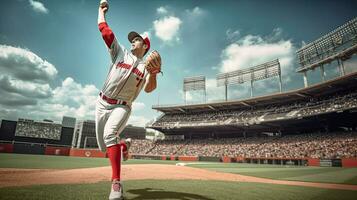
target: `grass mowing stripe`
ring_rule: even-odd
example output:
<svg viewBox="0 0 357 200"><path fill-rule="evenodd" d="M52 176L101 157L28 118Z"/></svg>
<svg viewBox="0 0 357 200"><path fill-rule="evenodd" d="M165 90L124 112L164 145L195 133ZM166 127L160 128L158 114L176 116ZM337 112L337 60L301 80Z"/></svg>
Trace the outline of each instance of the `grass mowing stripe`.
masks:
<svg viewBox="0 0 357 200"><path fill-rule="evenodd" d="M345 184L357 184L357 181L354 181L352 177L357 178L357 174L356 169L350 168L337 168L340 170L327 171L320 173L305 175L304 175L293 177L281 178L287 180L307 181L325 182L329 182Z"/></svg>
<svg viewBox="0 0 357 200"><path fill-rule="evenodd" d="M209 168L237 168L235 167L244 168L280 168L278 169L285 168L305 168L305 166L298 166L280 165L261 164L257 164L239 163L218 163L213 162L209 163L205 162L198 162L200 163L196 163L192 164L196 167ZM187 165L191 166L189 162Z"/></svg>
<svg viewBox="0 0 357 200"><path fill-rule="evenodd" d="M40 169L64 169L83 168L94 167L109 166L109 161L105 158L90 158L78 157L62 156L42 155L38 155L16 154L8 154L0 153L0 168L17 168Z"/></svg>
<svg viewBox="0 0 357 200"><path fill-rule="evenodd" d="M312 182L336 183L347 184L352 184L357 185L357 168L324 167L279 167L268 165L270 166L264 165L266 167L262 168L261 166L253 164L249 169L246 164L242 164L232 163L228 164L222 163L218 163L215 165L188 165L191 167L195 167L202 168L215 171L245 175L266 178L284 180L292 180Z"/></svg>
<svg viewBox="0 0 357 200"><path fill-rule="evenodd" d="M222 200L259 200L263 199L286 200L292 199L297 200L313 199L336 200L344 200L355 199L357 191L333 190L305 187L278 185L271 184L251 183L230 182L222 181L204 181L182 180L143 180L139 181L124 181L124 189L126 200L135 199L157 199L164 200L168 199L175 200L181 199ZM8 200L15 200L20 196L22 200L33 199L43 200L41 199L51 200L68 199L84 200L107 199L109 194L110 186L110 182L102 182L94 184L51 185L47 185L24 187L18 187L0 188L0 193L1 199Z"/></svg>
<svg viewBox="0 0 357 200"><path fill-rule="evenodd" d="M16 154L0 153L0 168L12 168L35 169L64 169L87 168L95 167L110 166L108 158L92 158L80 157L64 156L42 155L17 154ZM129 164L166 164L173 165L177 163L177 161L150 160L137 160L131 159L123 163L124 165Z"/></svg>

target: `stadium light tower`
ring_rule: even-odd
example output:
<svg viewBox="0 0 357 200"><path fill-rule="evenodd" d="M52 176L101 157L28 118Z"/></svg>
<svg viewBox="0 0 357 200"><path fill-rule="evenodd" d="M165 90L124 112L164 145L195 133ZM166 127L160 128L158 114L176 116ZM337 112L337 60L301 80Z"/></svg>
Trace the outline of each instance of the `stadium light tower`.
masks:
<svg viewBox="0 0 357 200"><path fill-rule="evenodd" d="M251 86L251 97L253 97L253 93L254 81L256 81L266 79L271 77L278 76L279 78L279 91L282 92L281 70L280 63L278 59L277 59L246 69L233 71L231 72L218 74L216 78L217 82L217 86L225 86L225 98L227 102L228 96L228 85L232 85L241 84L249 81Z"/></svg>
<svg viewBox="0 0 357 200"><path fill-rule="evenodd" d="M351 56L357 52L357 18L354 18L336 29L314 41L304 46L296 51L300 67L295 71L303 73L304 83L305 87L308 87L307 71L312 70L319 67L321 71L321 80L325 81L326 77L324 65L332 62L333 61L337 60L340 76L345 76L345 70L343 62L344 61L351 58Z"/></svg>
<svg viewBox="0 0 357 200"><path fill-rule="evenodd" d="M203 90L204 92L204 97L206 101L206 91L205 76L196 76L194 77L190 77L184 78L183 83L183 90L185 94L184 97L185 105L186 103L186 93L187 91L198 90Z"/></svg>

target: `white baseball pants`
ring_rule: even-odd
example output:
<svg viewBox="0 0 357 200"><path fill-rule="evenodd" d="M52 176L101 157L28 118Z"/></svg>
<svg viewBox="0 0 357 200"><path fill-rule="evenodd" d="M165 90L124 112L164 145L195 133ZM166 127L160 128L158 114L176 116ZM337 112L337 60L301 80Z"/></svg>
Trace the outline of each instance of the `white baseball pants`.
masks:
<svg viewBox="0 0 357 200"><path fill-rule="evenodd" d="M96 125L96 137L99 149L104 152L106 151L106 148L117 144L120 142L119 134L123 131L127 122L131 112L131 108L127 105L114 104L110 104L105 101L99 97L97 100L96 105L95 121Z"/></svg>

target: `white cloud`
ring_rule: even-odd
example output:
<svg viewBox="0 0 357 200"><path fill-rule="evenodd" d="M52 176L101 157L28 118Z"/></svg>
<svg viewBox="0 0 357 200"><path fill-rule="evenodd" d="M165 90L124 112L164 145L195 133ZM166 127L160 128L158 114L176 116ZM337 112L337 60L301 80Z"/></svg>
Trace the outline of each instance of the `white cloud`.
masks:
<svg viewBox="0 0 357 200"><path fill-rule="evenodd" d="M42 84L20 80L14 79L8 76L0 76L0 90L5 91L9 93L15 93L20 94L25 97L29 97L44 98L50 97L52 94L51 88L50 88L49 84Z"/></svg>
<svg viewBox="0 0 357 200"><path fill-rule="evenodd" d="M156 10L158 14L167 14L168 12L166 8L162 6L158 8L156 9L158 10Z"/></svg>
<svg viewBox="0 0 357 200"><path fill-rule="evenodd" d="M199 7L195 7L192 9L188 9L183 13L182 18L185 26L182 29L190 35L191 34L195 34L200 33L202 32L202 28L201 25L204 24L204 20L208 18L205 17L207 13L208 12L204 10Z"/></svg>
<svg viewBox="0 0 357 200"><path fill-rule="evenodd" d="M281 40L272 42L271 39L277 35L268 38L264 38L260 36L250 35L246 35L246 36L235 42L227 46L222 52L221 58L222 58L220 70L222 72L228 72L245 68L253 67L254 66L278 58L281 64L282 68L292 67L294 56L295 49L292 44L291 40ZM279 31L277 34L281 34Z"/></svg>
<svg viewBox="0 0 357 200"><path fill-rule="evenodd" d="M5 45L0 45L0 68L1 72L0 79L0 97L1 95L0 103L2 108L12 106L19 106L36 105L40 99L46 99L52 97L52 90L49 83L54 79L57 74L57 70L52 64L41 58L29 50Z"/></svg>
<svg viewBox="0 0 357 200"><path fill-rule="evenodd" d="M270 37L267 37L271 39L269 40L273 40L280 39L282 36L283 32L282 28L278 28L280 27L273 29L273 31Z"/></svg>
<svg viewBox="0 0 357 200"><path fill-rule="evenodd" d="M142 116L131 115L128 120L128 124L127 122L128 126L130 124L134 126L138 126L143 127L151 120L153 120Z"/></svg>
<svg viewBox="0 0 357 200"><path fill-rule="evenodd" d="M304 41L301 41L301 48L307 45L308 44Z"/></svg>
<svg viewBox="0 0 357 200"><path fill-rule="evenodd" d="M189 17L195 17L202 16L204 13L204 11L200 8L196 6L196 7L191 10L187 9L186 12L187 13Z"/></svg>
<svg viewBox="0 0 357 200"><path fill-rule="evenodd" d="M168 16L164 17L154 21L153 24L155 32L155 35L160 39L165 42L170 42L174 40L179 41L178 33L180 28L180 26L182 23L182 21L178 18L174 16Z"/></svg>
<svg viewBox="0 0 357 200"><path fill-rule="evenodd" d="M16 78L23 80L30 80L34 82L47 82L53 79L57 74L57 70L52 64L41 58L32 52L26 49L19 48L6 45L0 45L0 71L7 73Z"/></svg>
<svg viewBox="0 0 357 200"><path fill-rule="evenodd" d="M217 82L215 78L209 79L208 77L206 80L206 81L207 101L211 101L224 100L225 98L225 88L223 87L217 87Z"/></svg>
<svg viewBox="0 0 357 200"><path fill-rule="evenodd" d="M78 119L89 119L94 120L95 103L98 96L98 89L93 85L82 85L74 81L72 78L68 77L62 83L62 84L54 89L45 87L52 94L46 98L39 98L38 96L26 97L26 101L20 101L24 93L20 91L18 91L11 95L6 95L0 102L1 107L4 107L2 111L10 112L9 116L14 116L16 121L17 117L28 118L37 120L48 119L52 119L56 121L60 121L63 115L76 117ZM18 101L16 102L10 101L14 99ZM3 93L0 89L0 94L4 94ZM10 102L6 103L7 98ZM21 110L21 112L17 111Z"/></svg>
<svg viewBox="0 0 357 200"><path fill-rule="evenodd" d="M60 121L63 115L73 116L82 119L94 119L95 102L99 91L94 85L83 85L77 82L72 78L68 77L58 86L53 89L50 85L52 81L56 78L57 70L54 65L44 60L29 50L5 45L0 45L0 67L1 71L0 80L0 107L1 117L6 119L10 118L15 120L19 117L41 120L45 118Z"/></svg>
<svg viewBox="0 0 357 200"><path fill-rule="evenodd" d="M82 119L94 119L95 102L98 96L99 90L93 85L83 85L74 81L71 77L67 77L62 83L62 85L58 87L53 90L53 97L50 102L52 102L46 106L50 107L54 107L54 109L60 108L60 112L70 116L75 116Z"/></svg>
<svg viewBox="0 0 357 200"><path fill-rule="evenodd" d="M153 26L152 30L154 30L156 36L166 44L170 45L175 44L172 42L181 42L180 34L182 29L182 24L185 24L185 28L190 32L199 30L199 25L204 18L206 11L197 6L191 9L187 9L183 12L180 13L180 17L176 17L174 13L169 10L167 6L162 6L156 9L157 14L159 14L160 18L153 21Z"/></svg>
<svg viewBox="0 0 357 200"><path fill-rule="evenodd" d="M180 89L179 91L180 95L184 101L185 99L187 103L188 102L191 101L195 98L191 95L193 94L189 91L186 91L186 93L182 90Z"/></svg>
<svg viewBox="0 0 357 200"><path fill-rule="evenodd" d="M230 29L229 28L226 32L226 36L229 41L234 41L240 36L240 32L239 30L233 31Z"/></svg>
<svg viewBox="0 0 357 200"><path fill-rule="evenodd" d="M231 31L229 28L226 33L227 39L233 42L226 47L226 48L222 50L221 59L219 66L219 71L224 73L248 68L270 61L274 60L278 58L281 66L283 84L291 81L293 76L296 76L294 65L295 61L295 53L296 49L290 40L286 40L282 39L283 30L280 28L275 28L269 36L251 35L246 35L240 38L239 39L240 31ZM279 91L278 79L272 78L272 79L254 82L254 88L253 95ZM228 92L229 96L228 99L234 99L243 97L246 98L250 96L250 83L244 83L244 84L229 86ZM209 86L208 89L208 93L211 93L208 99L212 99L218 96L222 96L221 93L214 92L214 87L212 87L212 92L209 91ZM223 97L224 95L224 87L220 87L218 90L223 91ZM212 93L214 97L211 97Z"/></svg>
<svg viewBox="0 0 357 200"><path fill-rule="evenodd" d="M29 1L29 2L33 10L36 12L44 14L46 14L50 11L44 6L44 4L38 1L30 0Z"/></svg>
<svg viewBox="0 0 357 200"><path fill-rule="evenodd" d="M145 108L145 104L141 102L133 102L132 106L132 110L134 111L138 111L144 109Z"/></svg>
<svg viewBox="0 0 357 200"><path fill-rule="evenodd" d="M79 83L75 82L73 78L69 77L68 77L62 82L61 86L58 87L53 90L54 96L53 94L53 99L55 103L60 103L72 105L80 105L88 103L88 101L95 101L98 95L99 91L94 85L84 85L84 86Z"/></svg>

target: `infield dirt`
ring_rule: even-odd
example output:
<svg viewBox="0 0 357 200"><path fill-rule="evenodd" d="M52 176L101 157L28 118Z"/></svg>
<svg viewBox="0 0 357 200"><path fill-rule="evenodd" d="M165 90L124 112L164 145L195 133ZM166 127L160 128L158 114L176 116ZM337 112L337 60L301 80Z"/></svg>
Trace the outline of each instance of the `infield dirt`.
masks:
<svg viewBox="0 0 357 200"><path fill-rule="evenodd" d="M122 165L122 180L141 180L145 179L158 180L172 180L176 179L199 180L215 180L228 181L251 182L290 185L332 189L357 190L357 185L334 184L326 183L319 183L295 181L271 180L273 179L260 178L229 173L225 173L184 166L165 165L157 164L141 164L137 165ZM104 167L58 170L48 169L22 169L4 168L0 169L0 187L36 185L51 184L59 184L94 183L104 181L110 181L111 168L108 166Z"/></svg>

